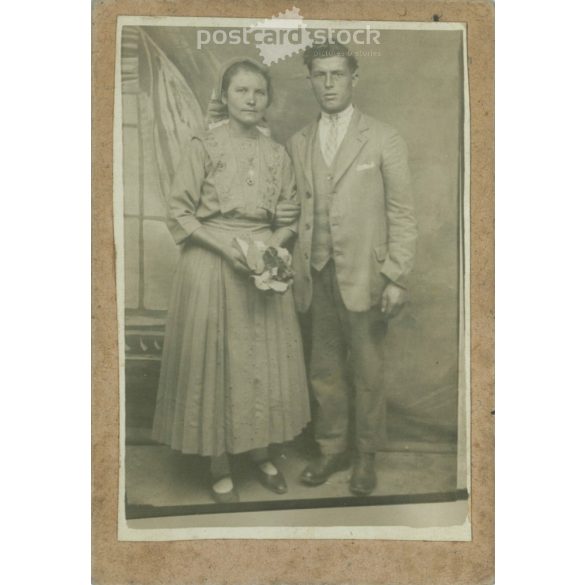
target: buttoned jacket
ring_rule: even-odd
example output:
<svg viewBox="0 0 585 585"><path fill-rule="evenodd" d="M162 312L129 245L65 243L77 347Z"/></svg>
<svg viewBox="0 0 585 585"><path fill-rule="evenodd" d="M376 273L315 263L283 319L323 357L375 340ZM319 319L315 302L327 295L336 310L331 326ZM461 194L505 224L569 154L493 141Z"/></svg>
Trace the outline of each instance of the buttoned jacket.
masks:
<svg viewBox="0 0 585 585"><path fill-rule="evenodd" d="M389 281L404 287L414 261L417 234L406 144L394 128L354 109L350 125L337 153L331 179L331 190L329 202L329 221L338 283L344 304L349 311L365 311L380 303L383 289ZM311 256L314 222L313 148L318 137L318 119L292 137L286 146L293 162L301 208L297 239L293 252L293 265L295 276L293 289L297 310L305 313L311 305L312 291Z"/></svg>

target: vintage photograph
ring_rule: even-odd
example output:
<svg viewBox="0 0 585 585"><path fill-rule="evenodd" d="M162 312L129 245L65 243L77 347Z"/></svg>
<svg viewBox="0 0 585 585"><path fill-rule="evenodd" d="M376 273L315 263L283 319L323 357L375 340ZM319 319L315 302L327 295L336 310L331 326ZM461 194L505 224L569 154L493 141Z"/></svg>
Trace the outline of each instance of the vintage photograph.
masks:
<svg viewBox="0 0 585 585"><path fill-rule="evenodd" d="M392 538L442 540L470 540L469 389L469 108L465 25L445 22L410 23L305 20L294 7L270 19L118 17L114 146L114 213L120 359L120 540L164 540L198 538Z"/></svg>

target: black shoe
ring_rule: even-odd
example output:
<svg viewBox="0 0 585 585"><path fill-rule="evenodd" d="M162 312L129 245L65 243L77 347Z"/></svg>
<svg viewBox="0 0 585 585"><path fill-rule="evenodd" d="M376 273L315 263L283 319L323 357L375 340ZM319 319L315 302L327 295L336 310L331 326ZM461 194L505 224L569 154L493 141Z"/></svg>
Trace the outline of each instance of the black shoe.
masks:
<svg viewBox="0 0 585 585"><path fill-rule="evenodd" d="M212 498L215 502L220 504L237 503L239 502L239 495L232 480L233 487L230 491L223 493L214 490L213 486L222 479L225 479L221 477L214 479L210 489L210 494Z"/></svg>
<svg viewBox="0 0 585 585"><path fill-rule="evenodd" d="M301 481L307 485L316 486L325 483L333 473L349 468L350 462L349 454L345 452L331 455L322 455L315 461L308 465L302 473L301 477Z"/></svg>
<svg viewBox="0 0 585 585"><path fill-rule="evenodd" d="M264 487L273 492L280 495L286 493L288 490L284 475L277 469L277 474L273 475L264 472L259 466L266 462L259 463L256 463L256 475L259 481Z"/></svg>
<svg viewBox="0 0 585 585"><path fill-rule="evenodd" d="M353 471L350 482L350 490L356 495L364 496L369 494L375 489L377 482L375 467L375 453L359 453L354 464Z"/></svg>

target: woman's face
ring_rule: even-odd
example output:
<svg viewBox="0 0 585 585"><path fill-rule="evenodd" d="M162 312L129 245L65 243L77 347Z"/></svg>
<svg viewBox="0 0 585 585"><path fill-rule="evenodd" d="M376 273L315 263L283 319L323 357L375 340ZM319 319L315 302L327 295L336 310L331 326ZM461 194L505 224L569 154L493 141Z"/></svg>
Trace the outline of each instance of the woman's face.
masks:
<svg viewBox="0 0 585 585"><path fill-rule="evenodd" d="M268 105L268 92L267 83L265 79L261 74L244 70L240 70L232 78L226 93L222 97L222 101L227 107L230 118L235 120L245 126L255 126L261 121Z"/></svg>

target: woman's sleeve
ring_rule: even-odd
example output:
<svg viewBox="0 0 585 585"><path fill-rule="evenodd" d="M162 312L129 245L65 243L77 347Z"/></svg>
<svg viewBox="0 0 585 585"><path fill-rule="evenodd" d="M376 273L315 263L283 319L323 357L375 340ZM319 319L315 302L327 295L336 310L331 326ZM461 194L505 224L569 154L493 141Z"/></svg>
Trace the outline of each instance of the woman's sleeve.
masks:
<svg viewBox="0 0 585 585"><path fill-rule="evenodd" d="M294 170L291 159L285 149L282 166L282 183L281 192L278 199L277 204L281 202L293 203L298 204L299 202L296 186L296 182ZM298 221L296 221L285 228L297 233Z"/></svg>
<svg viewBox="0 0 585 585"><path fill-rule="evenodd" d="M296 188L296 182L292 162L288 154L285 149L283 154L282 173L282 183L281 192L278 199L278 202L286 201L292 203L298 203Z"/></svg>
<svg viewBox="0 0 585 585"><path fill-rule="evenodd" d="M196 217L196 212L200 202L202 185L205 177L206 157L208 156L201 141L197 138L193 138L185 150L170 189L167 224L176 243L180 244L202 225Z"/></svg>

